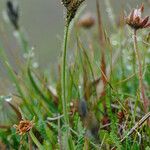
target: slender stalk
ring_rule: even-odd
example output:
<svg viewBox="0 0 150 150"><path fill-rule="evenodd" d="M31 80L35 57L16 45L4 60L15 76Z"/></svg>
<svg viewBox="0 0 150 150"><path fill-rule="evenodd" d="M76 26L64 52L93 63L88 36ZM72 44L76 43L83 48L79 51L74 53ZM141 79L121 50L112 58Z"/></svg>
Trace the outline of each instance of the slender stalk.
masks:
<svg viewBox="0 0 150 150"><path fill-rule="evenodd" d="M141 59L138 48L137 39L137 31L135 28L134 33L134 49L137 59L138 63L138 67L139 71L138 70L139 75L138 73L139 81L139 88L141 96L143 101L144 111L147 112L148 107L147 106L147 102L146 98L145 93L143 82L142 71L142 66Z"/></svg>
<svg viewBox="0 0 150 150"><path fill-rule="evenodd" d="M31 130L29 133L29 134L34 143L38 148L40 150L44 150L43 146L41 144L35 136Z"/></svg>
<svg viewBox="0 0 150 150"><path fill-rule="evenodd" d="M21 150L23 145L23 136L21 136L20 139L20 143L18 149L19 150Z"/></svg>
<svg viewBox="0 0 150 150"><path fill-rule="evenodd" d="M104 73L104 75L103 74L101 75L101 79L103 83L104 89L103 87L103 91L100 93L101 94L97 96L102 97L103 97L104 101L103 99L103 105L105 113L107 113L106 103L105 96L106 92L105 89L107 82L108 81L106 81L104 76L105 75L106 77L106 69L105 54L105 43L106 45L105 40L103 28L101 16L99 1L98 0L96 1L97 13L98 22L99 38L99 42L101 50L101 64L100 64L102 72Z"/></svg>
<svg viewBox="0 0 150 150"><path fill-rule="evenodd" d="M58 134L59 144L60 148L59 146L60 150L63 150L62 139L61 127L60 122L60 118L58 118Z"/></svg>
<svg viewBox="0 0 150 150"><path fill-rule="evenodd" d="M115 17L112 6L110 0L105 0L104 3L105 1L106 9L110 11L107 11L108 14L108 16L112 25L114 29L116 29L116 25L115 20L116 20Z"/></svg>
<svg viewBox="0 0 150 150"><path fill-rule="evenodd" d="M32 150L32 140L28 132L28 138L29 150Z"/></svg>
<svg viewBox="0 0 150 150"><path fill-rule="evenodd" d="M67 49L68 35L69 31L69 27L70 23L67 23L65 27L64 39L63 48L62 63L62 70L61 79L62 95L62 99L63 111L65 123L64 122L66 129L66 141L68 141L69 137L68 139L69 133L69 127L68 129L69 121L67 108L67 104L66 91L66 61Z"/></svg>

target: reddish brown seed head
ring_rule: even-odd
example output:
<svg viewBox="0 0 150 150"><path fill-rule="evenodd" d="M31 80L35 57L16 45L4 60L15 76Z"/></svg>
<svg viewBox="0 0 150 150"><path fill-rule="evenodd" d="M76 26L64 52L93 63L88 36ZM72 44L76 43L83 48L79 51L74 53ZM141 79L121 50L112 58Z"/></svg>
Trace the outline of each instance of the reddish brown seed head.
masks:
<svg viewBox="0 0 150 150"><path fill-rule="evenodd" d="M89 12L86 13L79 19L78 24L79 27L88 28L90 28L95 25L95 18L93 14Z"/></svg>
<svg viewBox="0 0 150 150"><path fill-rule="evenodd" d="M126 24L127 24L132 28L136 30L145 28L149 28L150 27L149 16L147 16L144 18L142 18L142 14L144 10L144 5L142 4L140 8L137 9L133 9L126 19L125 18Z"/></svg>
<svg viewBox="0 0 150 150"><path fill-rule="evenodd" d="M125 115L123 111L119 111L117 114L117 117L119 121L119 123L122 123L125 117Z"/></svg>
<svg viewBox="0 0 150 150"><path fill-rule="evenodd" d="M22 135L28 132L32 129L34 124L33 121L25 120L21 120L18 125L14 125L15 129L16 127L17 133L20 133L18 134Z"/></svg>
<svg viewBox="0 0 150 150"><path fill-rule="evenodd" d="M73 115L78 112L78 108L79 102L78 100L74 100L70 102L70 112L71 116L75 116Z"/></svg>

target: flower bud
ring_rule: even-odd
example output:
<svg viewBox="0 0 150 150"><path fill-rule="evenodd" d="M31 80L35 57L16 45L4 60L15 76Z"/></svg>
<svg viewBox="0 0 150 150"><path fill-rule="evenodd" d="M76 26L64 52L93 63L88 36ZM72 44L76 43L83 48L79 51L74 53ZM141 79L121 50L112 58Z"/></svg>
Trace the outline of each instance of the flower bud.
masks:
<svg viewBox="0 0 150 150"><path fill-rule="evenodd" d="M143 20L142 15L142 14L144 10L144 6L143 3L139 9L133 9L132 11L126 19L126 23L132 28L136 30L139 29L145 28L149 28L150 27L149 16L146 16Z"/></svg>
<svg viewBox="0 0 150 150"><path fill-rule="evenodd" d="M78 24L79 27L88 28L90 28L95 25L95 19L94 15L89 12L86 13L79 19Z"/></svg>

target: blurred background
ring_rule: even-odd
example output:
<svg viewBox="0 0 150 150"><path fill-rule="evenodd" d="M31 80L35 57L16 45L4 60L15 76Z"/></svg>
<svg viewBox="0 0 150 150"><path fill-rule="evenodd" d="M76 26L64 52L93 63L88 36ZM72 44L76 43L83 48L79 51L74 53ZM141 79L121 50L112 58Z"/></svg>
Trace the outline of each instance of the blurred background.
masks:
<svg viewBox="0 0 150 150"><path fill-rule="evenodd" d="M60 58L61 50L61 45L63 37L64 21L64 14L65 10L62 6L60 0L18 0L20 12L20 24L23 28L25 32L31 47L34 47L34 51L38 62L41 69L49 69L55 66ZM10 61L16 60L18 56L15 54L19 52L18 46L13 34L13 27L9 24L4 21L4 13L6 6L6 0L0 0L0 42L6 50L10 58ZM149 8L150 6L148 0L142 1L144 0L120 0L122 1L114 0L109 0L116 19L122 11L128 12L134 7L141 4L142 2L146 3L145 7ZM100 5L101 11L106 30L110 30L111 26L108 18L109 10L106 9L106 5L107 5L105 0L101 0ZM86 0L85 5L85 11L89 11L96 14L96 0ZM2 68L0 63L0 81L4 81L2 75L6 74L3 68ZM149 9L145 9L149 14L150 10ZM4 85L2 82L0 85Z"/></svg>

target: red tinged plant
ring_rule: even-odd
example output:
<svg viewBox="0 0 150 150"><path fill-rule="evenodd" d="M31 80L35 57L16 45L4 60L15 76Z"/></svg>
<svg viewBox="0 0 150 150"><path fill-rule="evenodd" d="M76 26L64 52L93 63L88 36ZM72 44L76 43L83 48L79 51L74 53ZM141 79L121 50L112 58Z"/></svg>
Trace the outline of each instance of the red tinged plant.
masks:
<svg viewBox="0 0 150 150"><path fill-rule="evenodd" d="M126 24L127 24L133 29L134 33L133 32L134 36L134 40L133 38L134 44L134 49L136 56L138 64L138 71L139 75L138 73L139 79L139 86L141 98L143 101L144 111L146 112L148 111L149 103L147 98L145 94L145 90L143 82L143 76L142 67L141 56L139 52L137 38L137 33L138 29L150 28L148 27L150 27L149 16L146 16L143 20L142 15L142 14L144 10L144 5L142 4L140 8L136 9L133 9L131 13L130 13L128 17L126 17Z"/></svg>
<svg viewBox="0 0 150 150"><path fill-rule="evenodd" d="M144 28L149 28L150 27L149 16L147 16L143 18L142 19L142 14L144 10L144 6L143 3L139 9L136 9L132 10L132 11L126 19L126 23L131 27L136 30Z"/></svg>

